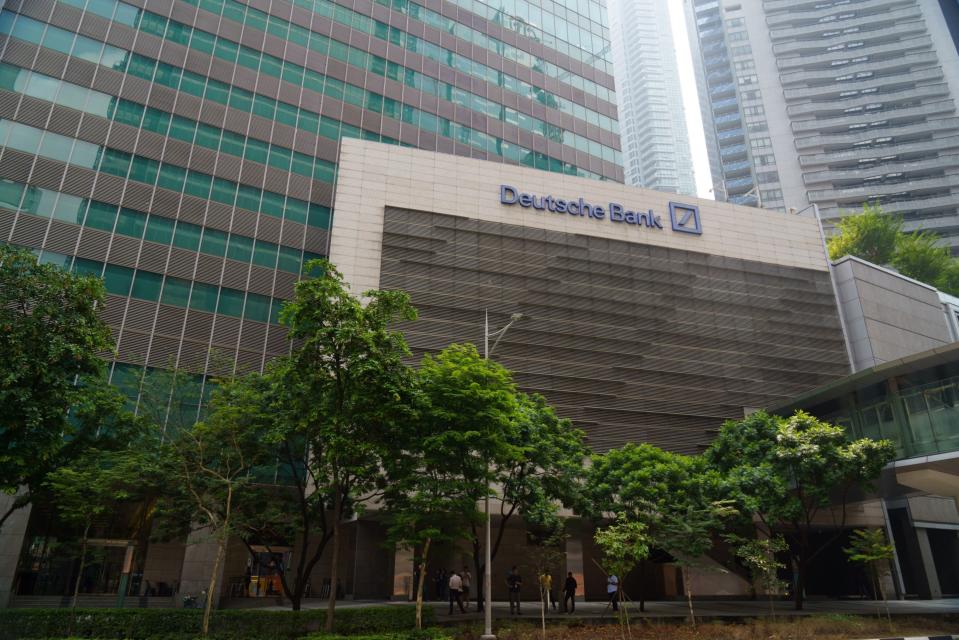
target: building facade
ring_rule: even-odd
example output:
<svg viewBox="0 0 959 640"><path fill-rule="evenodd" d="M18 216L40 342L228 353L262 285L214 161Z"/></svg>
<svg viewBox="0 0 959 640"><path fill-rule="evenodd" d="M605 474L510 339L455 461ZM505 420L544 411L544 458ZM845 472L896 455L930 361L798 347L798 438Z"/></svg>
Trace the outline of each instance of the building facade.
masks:
<svg viewBox="0 0 959 640"><path fill-rule="evenodd" d="M696 195L696 186L674 43L667 0L609 0L610 25L624 160L625 180L627 184L686 195Z"/></svg>
<svg viewBox="0 0 959 640"><path fill-rule="evenodd" d="M234 0L32 1L6 3L0 15L0 240L38 250L42 260L105 276L109 297L106 314L119 346L113 381L123 383L141 366L176 366L203 374L216 371L215 359L250 371L286 349L284 331L275 323L279 304L290 296L305 260L326 254L339 139L360 137L602 179L623 180L604 8L598 2L585 2L568 11L560 2L544 8L517 1L509 15L474 0L425 5L405 0L338 4L332 0L307 0L245 3Z"/></svg>
<svg viewBox="0 0 959 640"><path fill-rule="evenodd" d="M331 0L16 0L4 3L0 15L0 241L33 249L41 261L104 277L108 294L104 314L118 346L110 378L136 402L143 368L177 368L195 374L195 392L181 418L195 419L208 390L207 375L256 370L288 348L285 330L276 322L281 303L291 296L306 260L327 254L340 139L356 137L621 183L623 176L606 12L602 1L513 2L495 6L476 0L347 2ZM154 584L188 583L180 565L204 572L203 545L153 549ZM7 598L25 533L43 518L23 511L4 530L0 566L0 603ZM36 593L53 593L62 587L48 580L29 587Z"/></svg>
<svg viewBox="0 0 959 640"><path fill-rule="evenodd" d="M955 100L959 94L959 58L955 44L955 8L952 4L917 0L800 0L693 0L691 6L702 38L723 38L727 47L703 48L702 62L707 74L717 73L714 90L724 84L728 56L740 95L740 104L728 103L729 114L717 108L708 114L720 143L727 139L722 128L744 121L752 167L763 207L801 209L816 202L827 224L848 212L857 212L865 202L878 202L886 212L903 217L906 230L929 229L941 235L954 249L959 243L959 174L955 163L959 142Z"/></svg>

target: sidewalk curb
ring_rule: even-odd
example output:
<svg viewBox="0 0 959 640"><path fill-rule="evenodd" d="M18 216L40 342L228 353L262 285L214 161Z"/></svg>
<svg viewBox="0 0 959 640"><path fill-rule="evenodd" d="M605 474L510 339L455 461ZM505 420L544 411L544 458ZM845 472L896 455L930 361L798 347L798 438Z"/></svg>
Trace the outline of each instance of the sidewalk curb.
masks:
<svg viewBox="0 0 959 640"><path fill-rule="evenodd" d="M959 636L953 635L936 635L932 636L889 637L878 638L873 640L959 640Z"/></svg>

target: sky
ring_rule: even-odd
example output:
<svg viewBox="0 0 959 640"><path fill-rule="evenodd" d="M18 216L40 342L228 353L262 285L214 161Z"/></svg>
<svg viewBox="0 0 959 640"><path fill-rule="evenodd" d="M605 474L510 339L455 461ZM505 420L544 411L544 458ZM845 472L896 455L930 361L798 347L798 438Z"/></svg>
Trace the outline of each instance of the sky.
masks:
<svg viewBox="0 0 959 640"><path fill-rule="evenodd" d="M678 64L682 97L685 110L685 116L692 154L697 190L699 197L713 199L711 179L696 84L684 14L683 0L669 0L671 26Z"/></svg>

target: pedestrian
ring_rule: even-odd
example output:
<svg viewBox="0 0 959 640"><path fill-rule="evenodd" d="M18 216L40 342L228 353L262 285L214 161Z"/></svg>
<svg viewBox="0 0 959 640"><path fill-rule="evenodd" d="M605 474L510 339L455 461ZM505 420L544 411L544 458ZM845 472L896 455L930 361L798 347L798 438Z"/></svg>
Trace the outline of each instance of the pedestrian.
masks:
<svg viewBox="0 0 959 640"><path fill-rule="evenodd" d="M612 605L613 611L618 611L618 602L619 580L615 574L610 574L607 579L607 592L609 601Z"/></svg>
<svg viewBox="0 0 959 640"><path fill-rule="evenodd" d="M570 570L566 578L564 586L564 592L563 611L571 613L575 612L575 596L578 584L572 572ZM569 608L567 608L567 603L569 603Z"/></svg>
<svg viewBox="0 0 959 640"><path fill-rule="evenodd" d="M547 570L543 570L539 578L541 598L545 611L549 609L549 604L552 599L552 577Z"/></svg>
<svg viewBox="0 0 959 640"><path fill-rule="evenodd" d="M506 579L509 595L510 613L513 614L521 615L521 603L520 596L522 584L522 578L519 572L518 567L514 565L511 570Z"/></svg>
<svg viewBox="0 0 959 640"><path fill-rule="evenodd" d="M454 601L458 604L461 613L465 613L465 611L462 600L462 579L460 575L454 571L451 571L449 575L448 585L449 595L449 613L451 616L454 612Z"/></svg>
<svg viewBox="0 0 959 640"><path fill-rule="evenodd" d="M467 609L469 608L469 598L472 576L467 566L464 566L461 574L462 586L462 592L463 600Z"/></svg>

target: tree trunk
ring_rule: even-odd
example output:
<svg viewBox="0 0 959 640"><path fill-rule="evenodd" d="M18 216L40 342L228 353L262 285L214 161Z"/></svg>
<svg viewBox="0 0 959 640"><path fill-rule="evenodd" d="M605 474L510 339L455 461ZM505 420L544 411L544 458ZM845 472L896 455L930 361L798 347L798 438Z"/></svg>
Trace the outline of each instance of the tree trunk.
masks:
<svg viewBox="0 0 959 640"><path fill-rule="evenodd" d="M620 584L617 595L620 603L621 615L624 618L627 635L630 639L632 638L631 627L626 600L624 589L622 584ZM627 572L622 573L624 580Z"/></svg>
<svg viewBox="0 0 959 640"><path fill-rule="evenodd" d="M691 587L689 577L689 568L684 566L682 569L682 575L687 598L691 626L695 628L696 622L692 600Z"/></svg>
<svg viewBox="0 0 959 640"><path fill-rule="evenodd" d="M541 595L541 622L542 640L546 640L546 625L545 621L546 611L548 604L548 591L541 583L540 587Z"/></svg>
<svg viewBox="0 0 959 640"><path fill-rule="evenodd" d="M873 565L873 571L878 591L877 592L882 599L887 618L887 621L891 630L892 629L891 620L891 616L888 603L882 583L882 577L878 568Z"/></svg>
<svg viewBox="0 0 959 640"><path fill-rule="evenodd" d="M333 526L333 545L331 555L330 588L330 593L327 608L325 627L326 633L332 633L333 629L337 592L338 568L338 563L340 548L340 522L342 513L343 501L339 486L334 486L335 500Z"/></svg>
<svg viewBox="0 0 959 640"><path fill-rule="evenodd" d="M797 562L797 572L794 596L794 609L798 611L803 610L804 598L804 591L806 576L806 567L804 562Z"/></svg>
<svg viewBox="0 0 959 640"><path fill-rule="evenodd" d="M79 570L75 581L71 609L70 635L73 635L76 621L76 611L78 604L78 598L80 585L85 567L86 554L88 542L88 535L92 524L89 519L85 526L81 546Z"/></svg>
<svg viewBox="0 0 959 640"><path fill-rule="evenodd" d="M474 535L473 549L474 567L476 571L477 593L477 612L483 612L485 609L485 566L480 559L480 553L481 547L477 539Z"/></svg>
<svg viewBox="0 0 959 640"><path fill-rule="evenodd" d="M422 620L423 598L424 585L426 577L427 561L431 543L431 538L427 538L424 547L421 558L416 597L416 630L422 629Z"/></svg>
<svg viewBox="0 0 959 640"><path fill-rule="evenodd" d="M212 573L208 587L207 595L204 607L204 612L202 626L202 635L207 637L209 630L209 625L211 617L214 600L214 595L216 590L218 579L218 571L226 551L227 541L226 536L221 536L218 542L218 546Z"/></svg>
<svg viewBox="0 0 959 640"><path fill-rule="evenodd" d="M640 599L639 608L640 612L644 612L645 608L646 588L645 584L646 578L646 560L642 559L640 562Z"/></svg>

